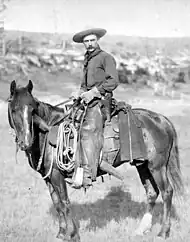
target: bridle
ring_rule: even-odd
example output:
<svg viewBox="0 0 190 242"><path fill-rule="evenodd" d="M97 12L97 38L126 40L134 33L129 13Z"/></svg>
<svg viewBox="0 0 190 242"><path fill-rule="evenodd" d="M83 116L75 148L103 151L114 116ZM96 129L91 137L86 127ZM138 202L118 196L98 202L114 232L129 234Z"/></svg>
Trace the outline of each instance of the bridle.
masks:
<svg viewBox="0 0 190 242"><path fill-rule="evenodd" d="M11 106L10 104L12 100L12 98L9 98L8 101L8 109L9 121L11 128L13 128L14 129L16 138L15 137L16 149L15 157L16 159L16 163L18 163L17 160L17 154L19 150L21 141L19 139L18 131L17 131L14 120L13 119L12 113L11 110ZM34 164L33 164L30 151L26 150L25 151L25 152L29 160L29 162L32 168L35 170ZM32 141L34 141L34 125L33 114L32 117Z"/></svg>
<svg viewBox="0 0 190 242"><path fill-rule="evenodd" d="M73 123L73 128L75 122L74 122L76 115L76 114L81 107L81 105L79 105L81 101L80 99L76 100L75 100L73 104L69 107L64 117L61 121L62 122L67 118L71 120L69 123L71 127ZM48 133L45 134L45 135L39 160L36 167L35 168L31 158L31 154L30 151L25 151L29 159L29 161L33 169L39 172L40 172L42 163L43 163L44 154L47 141L47 135ZM18 132L16 128L16 127L11 110L11 105L12 98L9 98L8 103L9 101L8 108L9 120L10 126L14 129L16 137L15 141L16 143L16 155L18 151L20 144ZM49 175L51 172L53 163L53 159L52 157L51 165L49 171L43 178L44 179L46 179ZM32 114L32 140L34 136L34 119ZM87 110L87 105L82 104L82 106L86 106L85 107L84 111L82 117L83 120ZM72 111L74 111L73 114L74 114L71 118L70 114L71 116ZM62 102L61 104L55 105L57 106L61 106ZM64 101L64 104L68 102L67 99L65 103ZM64 152L65 152L70 150L68 149ZM68 154L64 154L67 156L68 156ZM58 161L57 160L57 164L58 166ZM81 128L80 126L79 130ZM67 146L66 144L67 149L68 148ZM61 168L60 167L60 166L57 167ZM67 169L63 169L66 170L68 170ZM65 168L65 164L64 167Z"/></svg>
<svg viewBox="0 0 190 242"><path fill-rule="evenodd" d="M11 110L11 106L10 104L12 100L12 98L9 98L8 101L8 111L10 126L14 129L16 138L15 139L16 145L16 149L17 153L19 148L20 148L21 140L19 139L19 135L14 121ZM34 134L33 119L33 115L32 118L32 129L31 133L32 135L31 139L34 140Z"/></svg>

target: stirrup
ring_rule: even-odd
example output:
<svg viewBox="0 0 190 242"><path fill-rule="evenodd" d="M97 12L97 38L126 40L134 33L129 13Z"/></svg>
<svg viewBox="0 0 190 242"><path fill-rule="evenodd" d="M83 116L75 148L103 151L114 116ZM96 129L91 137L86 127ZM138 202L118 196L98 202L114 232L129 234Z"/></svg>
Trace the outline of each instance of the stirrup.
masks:
<svg viewBox="0 0 190 242"><path fill-rule="evenodd" d="M84 171L84 169L80 167L77 167L76 172L75 172L73 177L71 178L65 178L65 181L73 187L76 188L81 188L83 183Z"/></svg>
<svg viewBox="0 0 190 242"><path fill-rule="evenodd" d="M73 188L78 189L82 188L87 189L92 186L92 182L90 178L85 178L89 180L89 182L85 183L87 182L82 182L84 183L81 185L80 185L76 183L75 182L72 178L65 178L65 181ZM85 179L83 180L85 181Z"/></svg>
<svg viewBox="0 0 190 242"><path fill-rule="evenodd" d="M86 177L85 179L84 176L84 169L79 167L78 167L76 171L76 173L75 173L73 178L65 178L65 181L73 188L78 189L82 188L82 187L86 189L87 188L91 186L92 186L92 182L91 178Z"/></svg>
<svg viewBox="0 0 190 242"><path fill-rule="evenodd" d="M65 182L69 184L72 188L79 189L83 186L81 185L76 184L74 180L71 178L65 178Z"/></svg>

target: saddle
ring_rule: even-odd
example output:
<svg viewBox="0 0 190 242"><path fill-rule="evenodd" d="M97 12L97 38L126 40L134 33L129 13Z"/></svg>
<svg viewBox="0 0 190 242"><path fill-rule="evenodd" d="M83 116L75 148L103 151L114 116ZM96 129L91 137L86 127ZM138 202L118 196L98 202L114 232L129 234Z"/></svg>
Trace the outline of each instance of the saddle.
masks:
<svg viewBox="0 0 190 242"><path fill-rule="evenodd" d="M72 123L73 125L76 129L78 131L82 123L83 114L84 110L82 104L81 106L80 103L75 105L77 107L74 107L74 105L66 105L66 110L69 111L67 110L71 109L70 115L67 118L68 122ZM48 134L48 141L51 146L56 147L57 139L58 130L61 123L58 124L52 127ZM73 138L72 133L71 136L68 138L72 139ZM71 107L73 106L73 108ZM64 120L63 121L64 123Z"/></svg>
<svg viewBox="0 0 190 242"><path fill-rule="evenodd" d="M109 122L105 122L104 133L104 139L105 145L104 149L106 150L108 157L108 162L113 164L116 157L119 151L121 161L131 161L141 159L146 159L147 155L146 147L144 141L141 127L141 123L138 118L134 113L131 106L123 102L118 102L113 98L111 96L111 102L106 100L101 101L99 100L94 100L89 107L89 108L93 107L99 103L101 108L102 113L104 120L107 120ZM82 117L84 110L83 111L82 106L78 105L78 107L71 112L70 119L78 131L83 121ZM48 137L48 142L54 147L56 147L58 130L59 126L57 125L52 128L49 132ZM74 137L70 136L69 138L71 139ZM105 105L108 104L108 106Z"/></svg>

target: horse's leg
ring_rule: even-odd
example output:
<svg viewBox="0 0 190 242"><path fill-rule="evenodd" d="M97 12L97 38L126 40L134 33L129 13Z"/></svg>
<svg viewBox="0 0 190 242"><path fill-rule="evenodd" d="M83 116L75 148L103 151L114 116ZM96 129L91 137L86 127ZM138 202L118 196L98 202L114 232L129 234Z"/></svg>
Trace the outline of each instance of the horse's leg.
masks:
<svg viewBox="0 0 190 242"><path fill-rule="evenodd" d="M167 177L166 167L163 167L160 173L159 178L160 179L158 185L160 189L163 201L163 217L161 229L158 235L159 236L165 238L169 237L170 230L171 224L171 209L172 205L173 189Z"/></svg>
<svg viewBox="0 0 190 242"><path fill-rule="evenodd" d="M53 168L51 177L47 182L47 183L50 193L52 199L55 207L58 213L59 219L59 231L57 237L58 238L63 240L61 241L70 242L79 242L80 240L79 234L78 231L78 227L73 217L72 216L70 202L68 197L66 183L65 184L64 178L60 171L54 168Z"/></svg>
<svg viewBox="0 0 190 242"><path fill-rule="evenodd" d="M141 221L139 226L136 231L136 234L141 235L150 231L152 227L152 215L155 204L155 202L159 194L159 191L155 181L148 167L148 162L145 163L136 167L142 183L145 189L147 197L147 207L146 212L143 217Z"/></svg>
<svg viewBox="0 0 190 242"><path fill-rule="evenodd" d="M158 235L159 236L165 238L167 238L169 235L171 224L170 218L171 216L171 209L173 193L173 189L169 182L168 178L167 177L166 167L165 166L158 170L154 170L153 175L155 181L161 193L164 205L163 217L161 230L160 231ZM151 199L148 203L148 210L152 205L152 209L153 209L155 202L154 200L154 204L151 203ZM157 196L155 199L156 200Z"/></svg>

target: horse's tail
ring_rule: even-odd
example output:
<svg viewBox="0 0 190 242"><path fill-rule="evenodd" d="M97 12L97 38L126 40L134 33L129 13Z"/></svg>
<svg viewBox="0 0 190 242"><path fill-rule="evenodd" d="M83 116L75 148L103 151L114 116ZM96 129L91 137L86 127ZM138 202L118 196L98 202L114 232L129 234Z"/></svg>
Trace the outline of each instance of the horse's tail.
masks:
<svg viewBox="0 0 190 242"><path fill-rule="evenodd" d="M181 171L180 160L179 156L178 139L177 133L173 124L168 120L170 124L171 129L173 138L173 141L169 156L167 169L167 173L170 184L172 187L176 196L181 197L184 193L184 186Z"/></svg>

